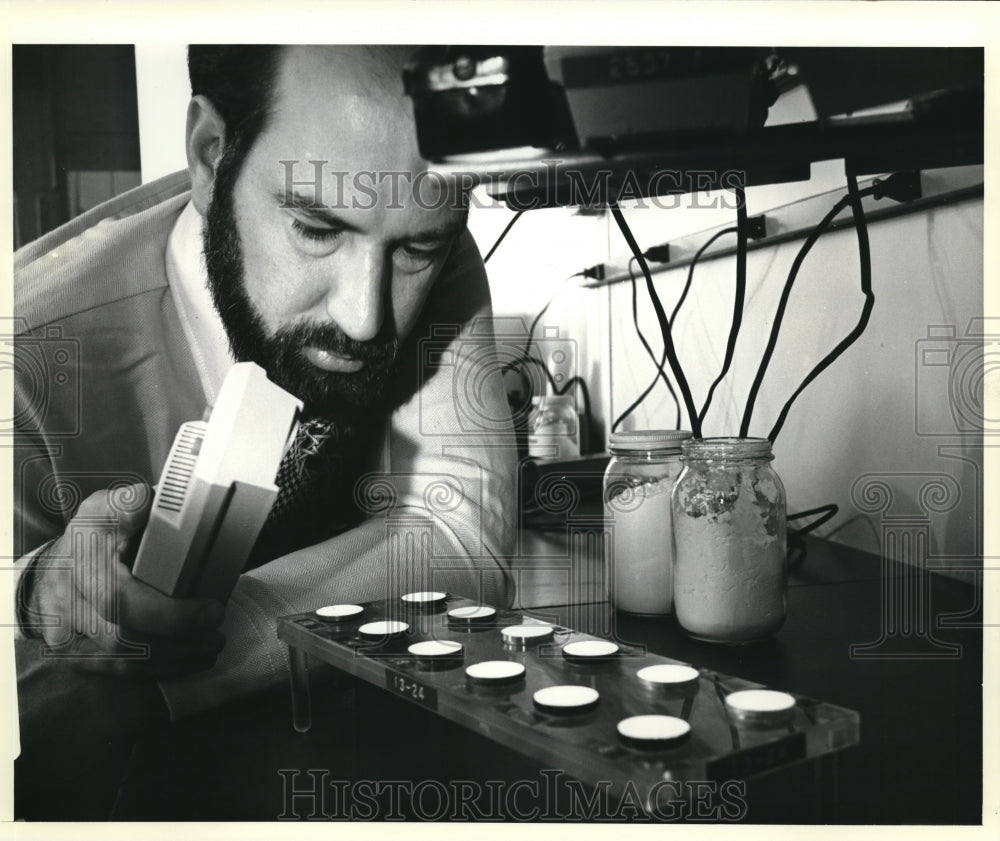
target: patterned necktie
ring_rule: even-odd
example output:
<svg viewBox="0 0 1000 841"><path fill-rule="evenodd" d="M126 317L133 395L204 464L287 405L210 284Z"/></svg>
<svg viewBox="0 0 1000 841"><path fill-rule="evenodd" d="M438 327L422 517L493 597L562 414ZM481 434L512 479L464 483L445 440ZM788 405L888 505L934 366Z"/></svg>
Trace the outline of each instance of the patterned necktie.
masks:
<svg viewBox="0 0 1000 841"><path fill-rule="evenodd" d="M281 461L276 479L278 494L245 568L252 568L307 544L310 536L321 525L315 522L317 510L321 510L323 497L332 478L331 451L338 438L338 431L332 422L322 419L313 419L300 423L296 435Z"/></svg>

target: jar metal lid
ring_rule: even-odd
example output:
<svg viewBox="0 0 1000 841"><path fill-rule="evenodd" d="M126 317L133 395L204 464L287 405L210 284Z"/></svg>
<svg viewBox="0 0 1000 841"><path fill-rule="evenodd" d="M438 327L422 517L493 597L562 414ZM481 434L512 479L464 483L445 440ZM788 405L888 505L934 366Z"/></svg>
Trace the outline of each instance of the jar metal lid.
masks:
<svg viewBox="0 0 1000 841"><path fill-rule="evenodd" d="M616 451L630 451L637 452L653 450L679 449L683 441L691 438L692 432L685 430L634 430L632 431L611 433L609 437L609 446Z"/></svg>
<svg viewBox="0 0 1000 841"><path fill-rule="evenodd" d="M766 438L711 437L702 439L691 439L681 444L685 459L708 460L724 460L757 459L761 458L772 459L772 442Z"/></svg>

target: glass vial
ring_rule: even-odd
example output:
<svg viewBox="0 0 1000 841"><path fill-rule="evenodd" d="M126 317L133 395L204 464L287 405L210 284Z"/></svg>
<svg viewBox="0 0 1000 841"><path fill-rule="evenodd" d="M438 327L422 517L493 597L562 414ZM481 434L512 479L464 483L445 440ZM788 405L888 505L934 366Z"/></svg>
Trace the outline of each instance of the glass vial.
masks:
<svg viewBox="0 0 1000 841"><path fill-rule="evenodd" d="M529 456L540 459L564 459L575 458L580 455L580 446L578 420L574 397L568 395L546 395L541 400L528 437Z"/></svg>
<svg viewBox="0 0 1000 841"><path fill-rule="evenodd" d="M617 609L631 613L662 616L671 613L673 598L673 552L671 528L671 489L681 470L681 443L692 436L690 432L678 430L645 430L612 433L609 442L610 460L604 477L604 496L605 526L611 537L612 556L610 565L611 601Z"/></svg>
<svg viewBox="0 0 1000 841"><path fill-rule="evenodd" d="M771 637L785 619L787 578L785 493L782 483L770 464L773 458L770 440L753 438L710 438L689 441L682 445L684 468L671 493L674 530L674 597L677 622L689 635L708 642L749 643Z"/></svg>

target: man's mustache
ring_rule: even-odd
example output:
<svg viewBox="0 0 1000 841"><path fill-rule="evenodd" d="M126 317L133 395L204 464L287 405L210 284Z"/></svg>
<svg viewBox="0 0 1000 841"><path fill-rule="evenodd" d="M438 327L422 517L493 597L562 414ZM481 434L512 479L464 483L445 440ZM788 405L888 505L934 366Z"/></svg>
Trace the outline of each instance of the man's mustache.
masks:
<svg viewBox="0 0 1000 841"><path fill-rule="evenodd" d="M305 323L279 329L274 338L284 351L298 350L309 345L342 356L365 362L386 365L394 361L398 348L398 340L389 329L383 328L374 339L367 341L359 341L349 336L335 324Z"/></svg>

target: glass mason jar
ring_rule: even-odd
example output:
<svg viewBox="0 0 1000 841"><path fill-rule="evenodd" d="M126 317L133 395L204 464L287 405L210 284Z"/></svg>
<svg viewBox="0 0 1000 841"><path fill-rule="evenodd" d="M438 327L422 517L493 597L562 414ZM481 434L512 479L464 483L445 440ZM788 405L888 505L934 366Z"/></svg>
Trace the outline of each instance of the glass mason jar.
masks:
<svg viewBox="0 0 1000 841"><path fill-rule="evenodd" d="M680 446L692 433L679 430L645 430L612 433L609 442L610 460L604 476L604 493L605 529L610 534L612 554L610 566L611 600L616 608L626 612L649 615L665 615L671 613L673 598L673 550L671 530L671 489L682 468Z"/></svg>
<svg viewBox="0 0 1000 841"><path fill-rule="evenodd" d="M753 438L710 438L687 441L683 446L684 468L671 493L674 531L674 597L677 622L689 635L709 642L748 643L767 638L778 630L785 618L787 576L785 491L770 463L773 459L770 440Z"/></svg>

